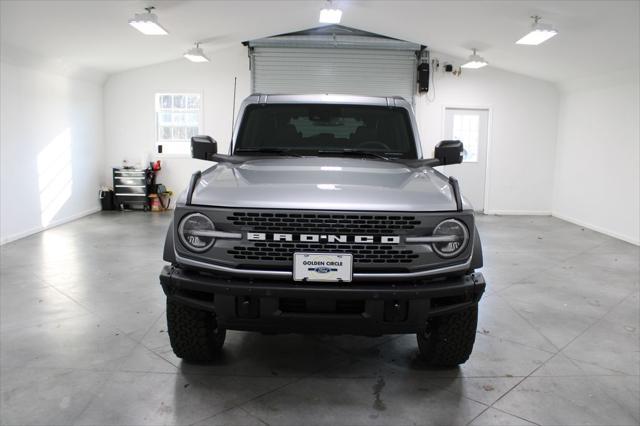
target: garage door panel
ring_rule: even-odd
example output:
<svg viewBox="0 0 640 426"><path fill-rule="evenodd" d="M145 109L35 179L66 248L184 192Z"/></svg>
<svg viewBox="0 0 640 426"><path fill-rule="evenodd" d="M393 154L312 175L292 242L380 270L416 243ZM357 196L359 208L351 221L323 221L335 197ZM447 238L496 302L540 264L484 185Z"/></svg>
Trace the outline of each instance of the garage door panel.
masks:
<svg viewBox="0 0 640 426"><path fill-rule="evenodd" d="M275 48L255 47L253 53L253 91L260 93L297 94L308 93L332 93L383 96L400 96L412 101L415 84L415 70L417 66L415 52L411 50L362 49L340 48L301 48L279 47Z"/></svg>

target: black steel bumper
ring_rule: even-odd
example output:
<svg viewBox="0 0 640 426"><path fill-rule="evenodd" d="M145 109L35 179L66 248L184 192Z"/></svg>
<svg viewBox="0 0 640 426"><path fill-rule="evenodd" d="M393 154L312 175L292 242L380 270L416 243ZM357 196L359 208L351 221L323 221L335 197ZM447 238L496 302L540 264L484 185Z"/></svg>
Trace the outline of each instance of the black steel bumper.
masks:
<svg viewBox="0 0 640 426"><path fill-rule="evenodd" d="M204 310L215 311L220 326L228 329L280 333L314 333L375 335L399 333L413 333L424 327L429 317L446 314L465 309L478 303L485 289L484 277L479 273L428 281L385 283L381 282L363 283L333 284L285 282L276 280L236 278L214 275L165 265L160 276L160 281L166 296L174 301Z"/></svg>

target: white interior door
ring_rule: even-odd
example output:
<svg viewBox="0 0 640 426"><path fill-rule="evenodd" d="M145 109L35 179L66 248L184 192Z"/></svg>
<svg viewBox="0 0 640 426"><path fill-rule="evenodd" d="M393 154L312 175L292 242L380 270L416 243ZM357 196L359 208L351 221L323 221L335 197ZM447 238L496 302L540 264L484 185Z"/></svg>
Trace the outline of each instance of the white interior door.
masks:
<svg viewBox="0 0 640 426"><path fill-rule="evenodd" d="M489 109L462 108L446 107L444 115L444 139L462 141L464 146L464 156L463 163L443 167L443 173L458 178L462 194L471 202L476 211L483 211L485 202L485 187L487 163L487 154L489 123Z"/></svg>

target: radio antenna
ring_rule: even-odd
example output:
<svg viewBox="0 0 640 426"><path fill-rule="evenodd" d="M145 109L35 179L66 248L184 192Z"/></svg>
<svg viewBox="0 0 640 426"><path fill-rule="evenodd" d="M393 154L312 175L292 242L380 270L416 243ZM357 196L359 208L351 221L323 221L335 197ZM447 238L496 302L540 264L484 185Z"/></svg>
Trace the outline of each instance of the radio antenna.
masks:
<svg viewBox="0 0 640 426"><path fill-rule="evenodd" d="M237 77L234 77L234 85L233 96L232 117L231 140L231 148L233 148L233 138L235 127L235 115L236 97Z"/></svg>

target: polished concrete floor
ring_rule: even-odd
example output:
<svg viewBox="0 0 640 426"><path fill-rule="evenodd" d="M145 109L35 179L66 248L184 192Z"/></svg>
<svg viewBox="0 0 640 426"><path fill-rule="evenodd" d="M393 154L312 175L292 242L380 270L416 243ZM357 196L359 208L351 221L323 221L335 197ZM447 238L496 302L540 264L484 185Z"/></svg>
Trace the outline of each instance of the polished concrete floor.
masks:
<svg viewBox="0 0 640 426"><path fill-rule="evenodd" d="M640 248L550 217L479 217L479 225L484 245L488 290L480 305L480 320L474 354L460 369L429 370L416 359L415 335L376 338L285 335L279 337L230 331L222 358L213 365L197 366L182 363L170 350L164 316L164 297L156 277L162 265L161 250L169 215L131 212L96 214L1 247L0 416L1 424L158 425L165 424L232 425L502 425L559 424L636 425L640 422L639 333Z"/></svg>

